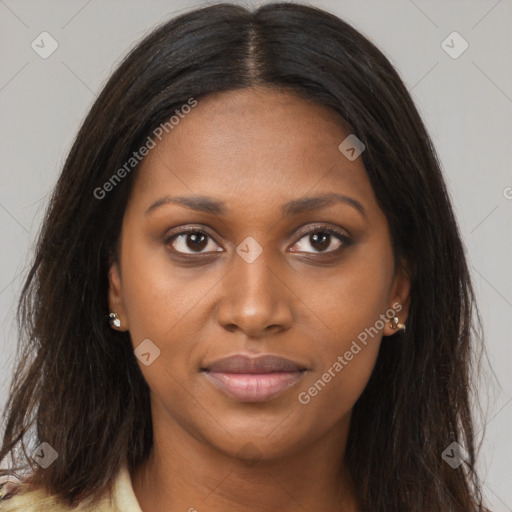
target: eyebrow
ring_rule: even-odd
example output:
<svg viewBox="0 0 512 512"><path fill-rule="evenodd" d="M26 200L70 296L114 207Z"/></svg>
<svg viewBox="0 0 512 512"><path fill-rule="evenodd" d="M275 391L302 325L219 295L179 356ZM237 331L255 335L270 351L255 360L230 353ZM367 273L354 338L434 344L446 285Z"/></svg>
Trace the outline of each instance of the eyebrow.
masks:
<svg viewBox="0 0 512 512"><path fill-rule="evenodd" d="M366 212L363 206L358 200L342 194L332 193L327 193L316 196L307 196L287 202L281 208L282 215L294 215L320 209L338 203L346 204L356 209L364 216L366 216ZM150 205L144 215L148 215L163 205L172 204L178 204L186 207L192 210L209 214L220 215L226 214L229 211L223 202L207 196L178 196L176 197L164 196Z"/></svg>

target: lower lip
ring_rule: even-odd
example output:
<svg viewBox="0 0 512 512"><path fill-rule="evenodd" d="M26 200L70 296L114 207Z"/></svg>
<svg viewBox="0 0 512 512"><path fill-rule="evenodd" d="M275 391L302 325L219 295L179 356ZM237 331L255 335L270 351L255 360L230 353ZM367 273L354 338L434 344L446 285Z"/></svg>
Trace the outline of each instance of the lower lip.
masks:
<svg viewBox="0 0 512 512"><path fill-rule="evenodd" d="M295 371L291 372L280 372L261 374L240 374L216 372L204 372L210 382L232 399L243 402L260 402L269 400L279 395L299 382L304 372L300 371Z"/></svg>

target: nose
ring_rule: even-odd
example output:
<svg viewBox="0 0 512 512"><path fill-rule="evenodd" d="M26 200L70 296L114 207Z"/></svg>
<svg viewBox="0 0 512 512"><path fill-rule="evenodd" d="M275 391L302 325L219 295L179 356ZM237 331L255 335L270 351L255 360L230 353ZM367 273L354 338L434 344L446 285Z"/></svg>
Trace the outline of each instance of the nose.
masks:
<svg viewBox="0 0 512 512"><path fill-rule="evenodd" d="M292 311L293 294L280 275L277 267L272 268L264 252L255 261L248 263L240 257L236 256L234 266L222 281L222 294L217 308L218 322L225 329L231 332L242 331L247 337L256 338L266 336L270 333L277 333L291 328L293 318Z"/></svg>

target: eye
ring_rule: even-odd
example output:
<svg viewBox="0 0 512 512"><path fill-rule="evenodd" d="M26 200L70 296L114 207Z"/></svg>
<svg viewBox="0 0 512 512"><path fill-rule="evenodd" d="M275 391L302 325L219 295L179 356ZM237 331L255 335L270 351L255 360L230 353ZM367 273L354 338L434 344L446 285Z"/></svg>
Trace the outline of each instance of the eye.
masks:
<svg viewBox="0 0 512 512"><path fill-rule="evenodd" d="M292 247L292 252L298 252L329 253L336 252L349 245L351 242L350 238L343 232L332 227L324 225L313 225L299 231L300 238ZM179 228L179 232L172 235L166 240L166 245L170 245L173 251L180 254L203 254L223 251L214 240L213 237L203 230L196 227Z"/></svg>
<svg viewBox="0 0 512 512"><path fill-rule="evenodd" d="M350 244L350 238L340 230L324 225L316 225L305 228L299 232L300 239L292 246L293 252L298 252L329 253L338 251ZM313 251L308 250L311 247Z"/></svg>
<svg viewBox="0 0 512 512"><path fill-rule="evenodd" d="M222 248L214 249L217 244L209 234L204 231L197 228L190 227L181 229L180 232L173 235L166 240L166 245L170 245L175 252L182 254L202 254L212 252L220 252L224 250ZM204 250L208 248L211 250Z"/></svg>

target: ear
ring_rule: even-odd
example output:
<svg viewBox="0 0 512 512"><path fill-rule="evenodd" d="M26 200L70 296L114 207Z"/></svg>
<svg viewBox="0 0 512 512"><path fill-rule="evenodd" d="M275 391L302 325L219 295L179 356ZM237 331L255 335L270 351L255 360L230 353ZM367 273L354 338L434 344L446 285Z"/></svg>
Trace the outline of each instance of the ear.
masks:
<svg viewBox="0 0 512 512"><path fill-rule="evenodd" d="M388 311L394 311L394 315L397 317L400 324L405 324L409 314L410 302L411 274L409 265L405 262L402 262L397 271L392 286L390 297L390 301L388 307ZM391 321L387 321L383 333L384 336L390 336L400 331L392 326Z"/></svg>
<svg viewBox="0 0 512 512"><path fill-rule="evenodd" d="M121 279L119 268L117 263L113 262L110 267L108 274L109 285L108 294L108 301L110 312L115 312L119 318L121 323L121 327L112 327L113 329L124 332L128 330L128 323L123 299Z"/></svg>

